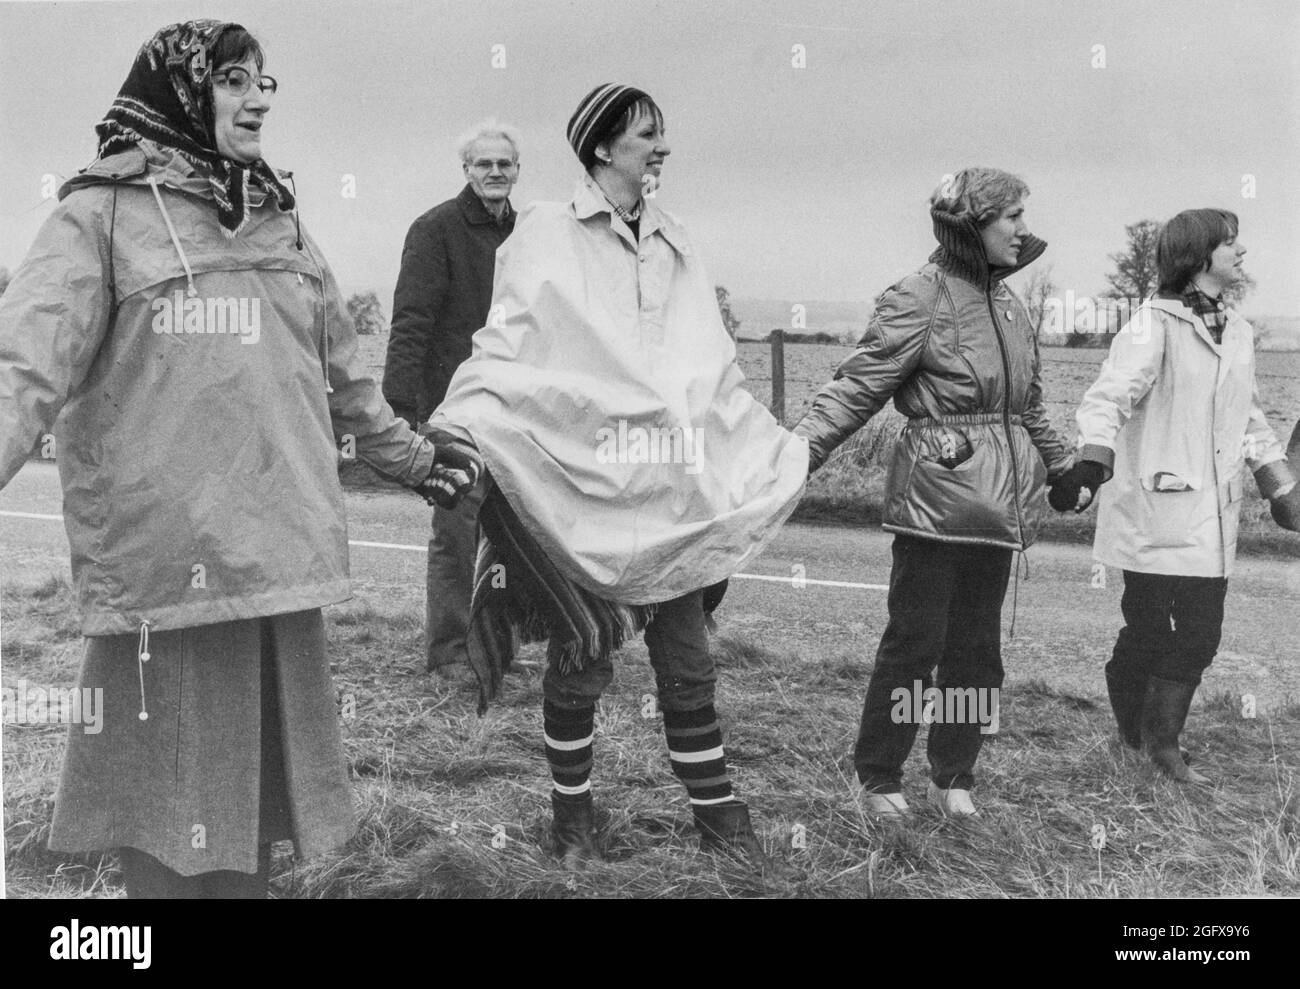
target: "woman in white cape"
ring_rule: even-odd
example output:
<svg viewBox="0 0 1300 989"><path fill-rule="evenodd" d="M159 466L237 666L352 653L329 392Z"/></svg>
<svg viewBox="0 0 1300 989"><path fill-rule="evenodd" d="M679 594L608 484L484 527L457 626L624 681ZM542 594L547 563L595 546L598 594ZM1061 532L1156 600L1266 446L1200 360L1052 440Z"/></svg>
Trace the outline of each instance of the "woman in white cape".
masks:
<svg viewBox="0 0 1300 989"><path fill-rule="evenodd" d="M595 702L612 678L610 654L626 636L643 627L656 680L672 768L685 785L703 845L764 862L745 804L734 798L714 704L715 668L708 649L704 590L723 581L761 550L796 506L807 472L807 442L785 431L743 387L733 343L721 324L714 290L682 225L654 203L659 177L669 152L659 108L644 92L607 83L585 96L569 124L568 139L586 170L570 202L535 203L521 212L513 236L499 249L489 323L475 335L473 356L459 368L432 424L477 446L490 473L470 639L471 660L491 695L497 681L484 669L486 653L507 653L518 637L551 639L544 690L545 745L552 772L555 852L567 868L578 869L596 854L590 776Z"/></svg>

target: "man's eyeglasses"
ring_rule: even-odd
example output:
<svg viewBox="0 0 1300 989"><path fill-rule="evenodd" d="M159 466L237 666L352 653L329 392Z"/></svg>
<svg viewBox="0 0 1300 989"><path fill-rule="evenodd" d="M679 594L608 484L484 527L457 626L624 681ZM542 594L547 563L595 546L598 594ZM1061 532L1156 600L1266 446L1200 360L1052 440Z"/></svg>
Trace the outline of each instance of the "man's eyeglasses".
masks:
<svg viewBox="0 0 1300 989"><path fill-rule="evenodd" d="M505 172L517 167L517 162L510 159L494 159L480 158L471 162L471 166L479 172L489 173L495 168Z"/></svg>
<svg viewBox="0 0 1300 989"><path fill-rule="evenodd" d="M244 96L255 82L247 71L239 67L233 67L226 70L212 74L212 79L236 96ZM267 75L260 75L255 83L263 95L275 94L278 89L278 83L276 79Z"/></svg>

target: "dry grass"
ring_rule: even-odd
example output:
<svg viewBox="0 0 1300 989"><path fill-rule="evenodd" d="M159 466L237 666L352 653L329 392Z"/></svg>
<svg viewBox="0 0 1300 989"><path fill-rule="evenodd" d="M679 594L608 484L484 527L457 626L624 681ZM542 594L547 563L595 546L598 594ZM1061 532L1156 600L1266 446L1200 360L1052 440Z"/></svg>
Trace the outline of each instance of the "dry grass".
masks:
<svg viewBox="0 0 1300 989"><path fill-rule="evenodd" d="M343 732L358 805L358 833L343 850L296 864L282 846L272 882L278 897L1102 897L1300 894L1300 810L1295 761L1300 742L1295 705L1244 721L1229 697L1209 698L1194 711L1184 739L1202 770L1221 783L1212 789L1179 788L1116 746L1104 699L1064 695L1043 682L1014 681L1003 691L1002 733L987 743L981 759L978 821L947 821L922 806L924 737L908 765L908 784L917 812L903 825L869 821L858 812L848 756L870 667L860 659L871 643L810 639L797 656L724 633L713 642L722 675L719 700L734 774L769 851L792 867L791 878L772 881L699 853L685 799L669 768L658 718L645 709L654 685L639 642L619 655L617 679L598 709L595 780L603 862L574 880L556 868L548 852L548 779L540 732L540 649L529 649L499 703L480 721L468 675L424 676L416 599L374 598L327 611L338 688L357 705ZM65 730L55 727L5 726L6 848L10 896L120 896L120 881L111 856L69 856L44 850ZM71 684L81 655L68 588L58 576L5 590L5 679Z"/></svg>

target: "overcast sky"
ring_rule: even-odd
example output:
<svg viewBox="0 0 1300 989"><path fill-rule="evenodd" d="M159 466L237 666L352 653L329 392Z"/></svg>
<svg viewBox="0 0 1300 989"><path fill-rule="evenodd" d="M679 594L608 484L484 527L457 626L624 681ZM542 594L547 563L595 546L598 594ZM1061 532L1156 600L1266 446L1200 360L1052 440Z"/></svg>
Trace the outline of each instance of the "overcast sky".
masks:
<svg viewBox="0 0 1300 989"><path fill-rule="evenodd" d="M262 137L266 160L296 173L302 218L320 242L346 291L375 287L388 307L410 221L463 186L453 140L467 125L491 113L517 125L523 136L521 177L513 200L568 198L580 167L564 140L565 124L581 96L599 82L622 81L649 91L665 111L671 154L659 202L686 222L714 279L739 296L789 300L865 300L922 263L934 244L924 201L944 174L973 163L1017 171L1032 187L1025 218L1046 241L1056 283L1079 294L1097 292L1127 223L1212 204L1238 212L1257 291L1244 308L1252 314L1300 315L1299 93L1300 3L1185 0L894 2L580 0L517 2L0 3L0 265L16 268L52 203L41 198L44 175L70 176L94 157L93 127L109 106L140 44L164 24L203 15L241 22L262 41L281 87ZM356 198L343 197L345 176L355 176Z"/></svg>

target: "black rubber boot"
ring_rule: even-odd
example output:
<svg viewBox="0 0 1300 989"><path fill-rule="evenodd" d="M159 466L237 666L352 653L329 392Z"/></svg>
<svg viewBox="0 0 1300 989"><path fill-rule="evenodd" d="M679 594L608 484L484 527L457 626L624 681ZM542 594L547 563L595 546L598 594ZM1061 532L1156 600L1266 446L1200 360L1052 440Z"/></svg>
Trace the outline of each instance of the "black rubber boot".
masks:
<svg viewBox="0 0 1300 989"><path fill-rule="evenodd" d="M594 839L594 802L589 791L581 801L562 800L553 791L551 800L553 812L552 834L555 854L566 871L581 873L590 862L600 860Z"/></svg>
<svg viewBox="0 0 1300 989"><path fill-rule="evenodd" d="M788 877L789 870L781 863L767 856L753 829L748 807L744 802L736 800L724 804L704 805L692 805L695 825L699 832L702 851L725 855L773 878Z"/></svg>
<svg viewBox="0 0 1300 989"><path fill-rule="evenodd" d="M1142 746L1141 726L1145 695L1145 685L1137 682L1119 679L1108 672L1105 677L1110 701L1115 717L1120 738L1125 745L1136 750L1141 750Z"/></svg>
<svg viewBox="0 0 1300 989"><path fill-rule="evenodd" d="M156 858L141 850L129 847L120 847L117 852L128 899L200 899L204 897L203 875L184 876L165 866Z"/></svg>
<svg viewBox="0 0 1300 989"><path fill-rule="evenodd" d="M1148 682L1143 711L1141 732L1143 747L1154 764L1169 777L1180 782L1206 784L1209 779L1193 770L1185 762L1178 743L1196 689L1195 685L1153 677Z"/></svg>
<svg viewBox="0 0 1300 989"><path fill-rule="evenodd" d="M258 871L252 874L228 870L213 871L201 874L203 898L211 899L266 899L269 891L269 879L271 859L271 844L259 844Z"/></svg>

